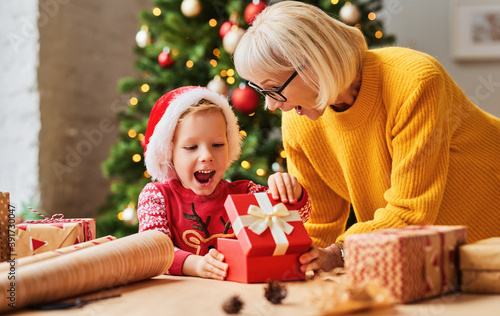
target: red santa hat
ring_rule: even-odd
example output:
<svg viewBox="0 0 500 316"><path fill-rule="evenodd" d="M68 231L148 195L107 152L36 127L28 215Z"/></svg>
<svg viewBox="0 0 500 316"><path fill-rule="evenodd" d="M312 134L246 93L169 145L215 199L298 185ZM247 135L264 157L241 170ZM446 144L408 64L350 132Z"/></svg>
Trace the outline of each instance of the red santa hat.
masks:
<svg viewBox="0 0 500 316"><path fill-rule="evenodd" d="M151 112L144 141L145 164L148 172L154 180L163 181L177 177L172 162L173 137L180 117L188 108L203 99L207 100L220 107L225 118L227 126L227 136L229 157L227 168L236 160L237 160L241 152L241 146L242 140L239 133L239 128L236 117L225 97L215 92L202 87L186 86L171 91L162 96L156 103Z"/></svg>

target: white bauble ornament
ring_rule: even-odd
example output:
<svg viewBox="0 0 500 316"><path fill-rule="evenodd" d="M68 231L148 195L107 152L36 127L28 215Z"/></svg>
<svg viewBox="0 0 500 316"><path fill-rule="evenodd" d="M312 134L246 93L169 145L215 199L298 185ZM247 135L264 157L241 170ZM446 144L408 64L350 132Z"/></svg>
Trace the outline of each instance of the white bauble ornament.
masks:
<svg viewBox="0 0 500 316"><path fill-rule="evenodd" d="M150 35L147 26L143 26L140 31L136 34L136 42L139 47L143 48L148 44L150 43Z"/></svg>
<svg viewBox="0 0 500 316"><path fill-rule="evenodd" d="M137 212L133 205L130 205L130 203L124 211L123 209L122 217L123 215L123 220L126 224L130 225L134 225L137 224L138 220L137 216Z"/></svg>
<svg viewBox="0 0 500 316"><path fill-rule="evenodd" d="M234 53L237 46L240 40L244 33L245 32L243 28L238 27L234 27L224 36L223 41L223 46L226 51L230 54L232 55Z"/></svg>
<svg viewBox="0 0 500 316"><path fill-rule="evenodd" d="M181 11L185 16L189 18L194 17L200 14L202 9L201 3L197 0L183 0L181 4Z"/></svg>
<svg viewBox="0 0 500 316"><path fill-rule="evenodd" d="M345 23L349 25L354 25L359 21L361 17L361 13L358 7L355 5L349 3L347 4L346 4L340 9L339 14L340 19Z"/></svg>
<svg viewBox="0 0 500 316"><path fill-rule="evenodd" d="M278 162L274 162L272 165L272 170L275 172L284 172L285 170Z"/></svg>
<svg viewBox="0 0 500 316"><path fill-rule="evenodd" d="M220 76L215 76L207 85L207 87L208 89L223 95L227 97L229 93L229 88L227 84L226 84L224 80L222 80Z"/></svg>

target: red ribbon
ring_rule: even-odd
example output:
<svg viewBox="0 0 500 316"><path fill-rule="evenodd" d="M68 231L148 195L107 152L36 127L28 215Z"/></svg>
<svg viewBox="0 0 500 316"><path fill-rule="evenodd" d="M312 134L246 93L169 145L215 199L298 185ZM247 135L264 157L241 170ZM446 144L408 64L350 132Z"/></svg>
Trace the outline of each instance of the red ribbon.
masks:
<svg viewBox="0 0 500 316"><path fill-rule="evenodd" d="M64 215L62 214L55 214L50 218L49 218L35 210L29 206L28 207L28 208L38 215L46 219L44 220L37 220L27 221L25 222L35 223L44 222L55 221L60 220L64 218ZM60 216L58 219L57 216Z"/></svg>

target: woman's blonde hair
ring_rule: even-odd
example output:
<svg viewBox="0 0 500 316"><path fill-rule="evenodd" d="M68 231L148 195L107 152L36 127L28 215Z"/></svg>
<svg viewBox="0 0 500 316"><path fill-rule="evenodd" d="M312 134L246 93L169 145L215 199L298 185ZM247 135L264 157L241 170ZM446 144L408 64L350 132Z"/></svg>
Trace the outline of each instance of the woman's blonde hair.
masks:
<svg viewBox="0 0 500 316"><path fill-rule="evenodd" d="M234 54L234 61L238 74L245 79L260 77L286 80L286 78L277 78L276 74L298 70L301 77L318 95L315 106L322 111L328 104L332 104L337 98L338 94L348 88L362 68L365 52L367 48L366 41L361 31L336 20L316 6L295 1L282 1L268 7L260 13L241 39Z"/></svg>

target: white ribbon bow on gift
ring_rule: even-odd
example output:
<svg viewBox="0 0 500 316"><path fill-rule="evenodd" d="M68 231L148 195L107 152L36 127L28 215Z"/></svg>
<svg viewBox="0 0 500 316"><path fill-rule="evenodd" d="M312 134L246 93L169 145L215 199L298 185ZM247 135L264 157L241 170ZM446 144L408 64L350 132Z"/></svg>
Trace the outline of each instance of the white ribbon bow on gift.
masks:
<svg viewBox="0 0 500 316"><path fill-rule="evenodd" d="M280 203L273 206L267 194L268 193L256 193L255 196L259 205L260 206L250 205L248 212L249 215L243 215L238 217L233 225L233 230L237 236L239 232L243 227L247 227L253 232L260 236L268 227L276 243L276 247L272 256L284 255L288 249L289 243L286 235L289 235L293 231L294 227L287 222L293 221L301 221L298 211L289 211L283 203Z"/></svg>
<svg viewBox="0 0 500 316"><path fill-rule="evenodd" d="M257 217L253 223L249 227L250 230L259 235L263 233L268 227L272 230L274 225L278 225L279 229L289 235L293 230L293 226L289 224L281 218L290 215L290 213L286 207L282 202L273 206L271 210L265 210L255 205L251 205L248 210L248 214Z"/></svg>

